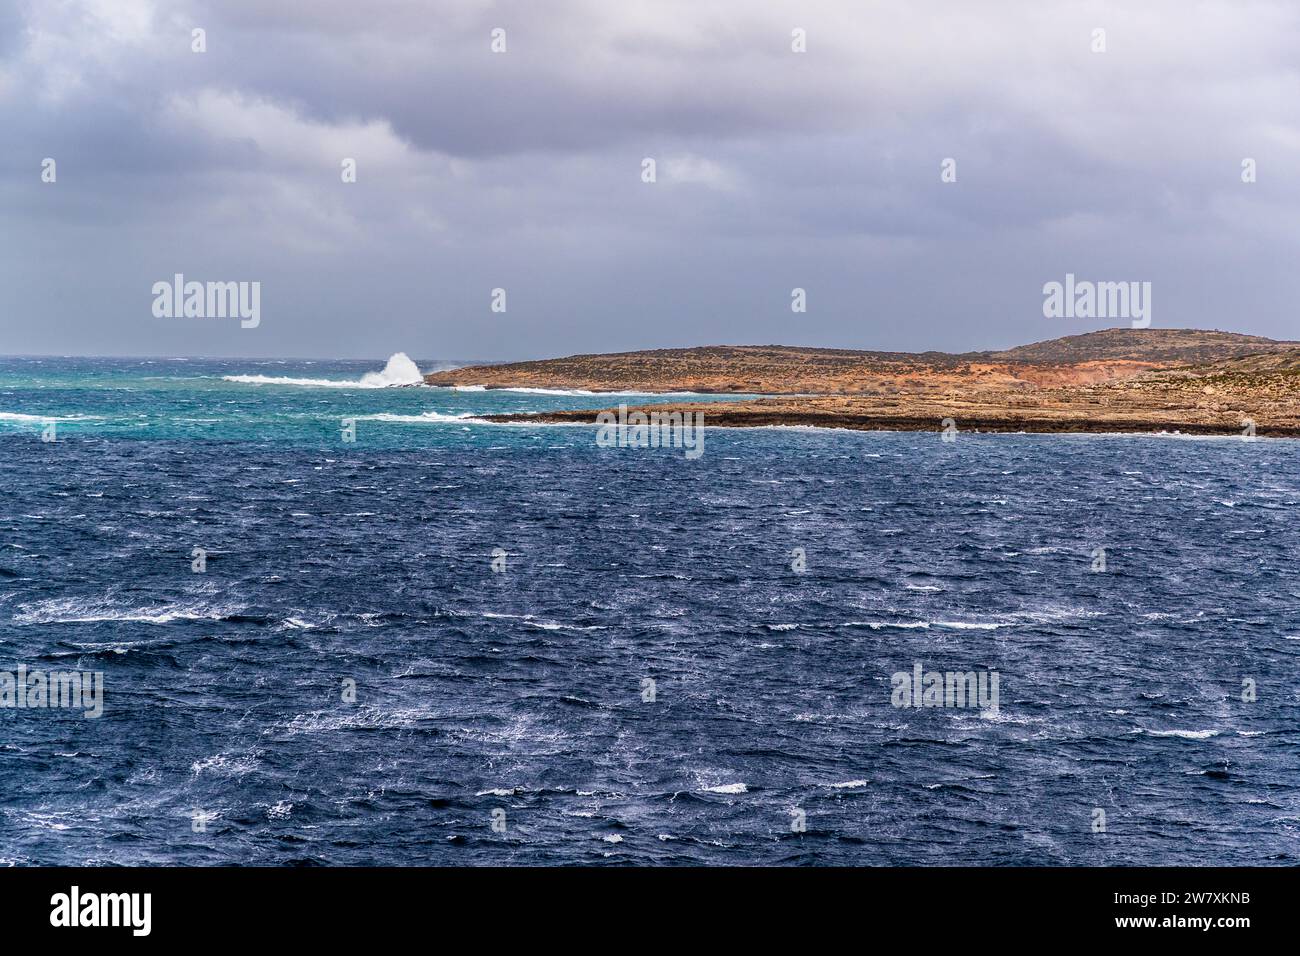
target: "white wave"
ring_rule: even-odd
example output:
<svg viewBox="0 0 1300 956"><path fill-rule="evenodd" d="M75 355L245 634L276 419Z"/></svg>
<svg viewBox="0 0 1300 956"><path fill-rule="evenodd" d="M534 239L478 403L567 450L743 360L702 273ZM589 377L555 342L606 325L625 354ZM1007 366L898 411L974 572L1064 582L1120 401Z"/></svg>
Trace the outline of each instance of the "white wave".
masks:
<svg viewBox="0 0 1300 956"><path fill-rule="evenodd" d="M558 396L586 396L675 397L708 397L719 393L683 391L660 392L636 390L593 390L573 388L519 387L491 387L492 392ZM481 392L490 391L487 386L476 384L468 385L433 386L459 392ZM752 393L743 393L743 397ZM737 396L728 394L728 398Z"/></svg>
<svg viewBox="0 0 1300 956"><path fill-rule="evenodd" d="M535 615L531 614L520 615L514 614L490 612L483 612L477 616L492 619L502 619L521 620L525 625L547 630L558 630L563 629L581 631L587 631L609 629L610 625L598 625L584 626L544 620L538 622Z"/></svg>
<svg viewBox="0 0 1300 956"><path fill-rule="evenodd" d="M223 380L242 384L337 388L381 388L422 384L423 376L416 364L405 353L399 352L389 358L382 371L365 373L359 380L342 380L256 375L222 375Z"/></svg>
<svg viewBox="0 0 1300 956"><path fill-rule="evenodd" d="M80 415L57 416L53 415L35 415L13 412L0 412L0 421L9 421L27 423L36 423L41 424L51 422L55 423L80 421L101 420L98 416Z"/></svg>
<svg viewBox="0 0 1300 956"><path fill-rule="evenodd" d="M136 647L145 645L144 641L124 641L120 642L68 642L73 646L88 652L108 651L119 655L128 653Z"/></svg>
<svg viewBox="0 0 1300 956"><path fill-rule="evenodd" d="M608 629L609 626L604 625L581 626L549 621L533 621L529 620L524 622L528 626L550 631L559 630L592 631L597 630Z"/></svg>
<svg viewBox="0 0 1300 956"><path fill-rule="evenodd" d="M746 784L742 783L734 783L704 788L704 792L723 794L739 794L748 792L748 788Z"/></svg>
<svg viewBox="0 0 1300 956"><path fill-rule="evenodd" d="M398 423L419 423L423 424L436 423L463 423L474 420L468 413L454 414L446 414L434 411L429 411L417 414L379 413L374 415L356 416L361 420L369 420Z"/></svg>
<svg viewBox="0 0 1300 956"><path fill-rule="evenodd" d="M1219 730L1199 730L1193 731L1176 729L1174 730L1143 730L1142 732L1152 736L1169 737L1169 736L1187 739L1196 739L1198 740L1210 738L1219 734Z"/></svg>
<svg viewBox="0 0 1300 956"><path fill-rule="evenodd" d="M415 708L403 708L395 710L385 710L371 707L353 711L319 711L301 714L264 732L295 736L307 734L326 733L333 734L343 730L363 729L367 730L384 729L399 729L412 726L426 720L435 719L441 715L431 710Z"/></svg>
<svg viewBox="0 0 1300 956"><path fill-rule="evenodd" d="M55 599L24 606L12 618L13 623L20 625L113 622L163 624L178 620L218 620L238 612L236 608L172 604L149 608L122 607L103 601L59 600Z"/></svg>
<svg viewBox="0 0 1300 956"><path fill-rule="evenodd" d="M361 387L358 381L268 376L262 375L226 375L221 378L230 382L243 384L314 387L354 388Z"/></svg>
<svg viewBox="0 0 1300 956"><path fill-rule="evenodd" d="M402 351L391 356L381 372L364 374L361 380L362 386L369 388L399 385L418 385L423 383L423 376L416 364Z"/></svg>
<svg viewBox="0 0 1300 956"><path fill-rule="evenodd" d="M941 621L935 622L936 626L957 629L990 630L997 629L1008 625L999 623L979 622Z"/></svg>
<svg viewBox="0 0 1300 956"><path fill-rule="evenodd" d="M241 777L257 769L259 765L255 754L238 755L227 753L220 753L193 762L190 769L193 775L197 776L205 772L220 776Z"/></svg>
<svg viewBox="0 0 1300 956"><path fill-rule="evenodd" d="M24 823L31 824L38 828L59 831L72 829L73 824L60 822L65 819L69 819L76 823L85 821L78 821L75 814L70 811L45 812L33 811L22 811Z"/></svg>
<svg viewBox="0 0 1300 956"><path fill-rule="evenodd" d="M844 782L827 784L826 786L836 789L858 788L868 786L868 781L864 779L857 779Z"/></svg>
<svg viewBox="0 0 1300 956"><path fill-rule="evenodd" d="M883 628L912 629L929 629L931 626L929 622L922 621L908 622L870 621L850 621L831 625L837 627L857 627L866 626L874 630L879 630Z"/></svg>
<svg viewBox="0 0 1300 956"><path fill-rule="evenodd" d="M369 420L393 423L420 424L449 424L535 428L568 427L595 427L594 422L541 422L519 421L500 422L483 419L472 413L447 414L435 411L428 411L416 414L378 413L373 415L355 416L360 420Z"/></svg>

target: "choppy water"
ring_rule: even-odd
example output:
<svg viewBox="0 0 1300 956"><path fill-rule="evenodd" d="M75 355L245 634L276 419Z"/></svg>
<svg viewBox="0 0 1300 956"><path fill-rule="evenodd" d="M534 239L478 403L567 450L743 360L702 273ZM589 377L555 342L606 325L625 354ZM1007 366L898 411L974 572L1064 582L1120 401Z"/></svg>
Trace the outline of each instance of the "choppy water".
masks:
<svg viewBox="0 0 1300 956"><path fill-rule="evenodd" d="M493 426L457 417L494 411L609 405L608 397L252 383L223 375L356 381L375 364L46 360L0 360L0 668L103 671L105 713L0 708L0 860L24 863L385 863L1294 864L1299 853L1300 442L1158 437L939 435L708 429L705 455L690 462L679 451L596 448L593 428ZM920 661L926 669L998 672L1000 710L892 707L890 676ZM357 419L357 442L341 441L341 418ZM193 548L207 550L206 572L191 571ZM1243 678L1257 682L1257 701L1242 701ZM807 571L792 571L794 549L806 549ZM507 552L504 574L491 569L494 548ZM344 680L356 681L356 703L342 701ZM1095 548L1106 549L1106 571L1093 572ZM1106 812L1106 833L1093 833L1095 809ZM50 418L58 441L40 441Z"/></svg>

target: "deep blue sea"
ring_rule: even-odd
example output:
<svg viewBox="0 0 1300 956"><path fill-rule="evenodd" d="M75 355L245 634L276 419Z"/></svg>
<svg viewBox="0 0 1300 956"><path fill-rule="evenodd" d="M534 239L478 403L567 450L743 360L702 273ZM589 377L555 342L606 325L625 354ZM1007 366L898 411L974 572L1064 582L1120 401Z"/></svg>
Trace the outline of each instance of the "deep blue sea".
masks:
<svg viewBox="0 0 1300 956"><path fill-rule="evenodd" d="M957 435L707 428L704 455L688 461L679 449L598 448L593 427L488 425L472 417L487 412L606 406L628 397L360 386L383 362L0 359L0 670L101 672L103 712L16 706L0 709L0 862L23 864L1291 864L1300 860L1300 442L1155 436ZM999 707L895 707L893 674L924 670L998 674Z"/></svg>

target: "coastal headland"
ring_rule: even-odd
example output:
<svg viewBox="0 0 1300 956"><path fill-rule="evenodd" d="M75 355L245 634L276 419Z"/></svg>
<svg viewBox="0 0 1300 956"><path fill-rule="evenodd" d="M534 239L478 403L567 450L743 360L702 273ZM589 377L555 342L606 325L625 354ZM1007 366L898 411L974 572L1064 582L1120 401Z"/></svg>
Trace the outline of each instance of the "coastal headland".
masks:
<svg viewBox="0 0 1300 956"><path fill-rule="evenodd" d="M1180 432L1186 434L1300 437L1300 343L1211 330L1117 328L1050 340L998 351L904 353L776 346L717 346L596 354L440 371L424 377L427 385L621 392L735 394L735 401L654 403L658 411L704 412L709 426L810 426L873 430L940 430L949 418L959 430L1027 432ZM597 410L557 410L529 414L490 416L494 421L594 422ZM637 407L634 395L610 403Z"/></svg>

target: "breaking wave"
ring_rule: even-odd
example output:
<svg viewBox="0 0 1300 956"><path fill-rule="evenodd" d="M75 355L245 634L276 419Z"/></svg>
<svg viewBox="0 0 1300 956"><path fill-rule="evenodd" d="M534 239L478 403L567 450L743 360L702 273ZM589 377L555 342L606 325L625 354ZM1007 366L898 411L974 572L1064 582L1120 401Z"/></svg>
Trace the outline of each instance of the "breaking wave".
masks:
<svg viewBox="0 0 1300 956"><path fill-rule="evenodd" d="M450 414L433 411L428 411L418 414L380 413L357 417L362 420L368 420L398 423L462 423L477 421L468 413Z"/></svg>
<svg viewBox="0 0 1300 956"><path fill-rule="evenodd" d="M359 380L341 380L255 375L226 375L221 378L226 381L244 384L336 388L382 388L398 386L419 385L423 383L423 376L415 362L402 351L389 357L383 371L366 373Z"/></svg>
<svg viewBox="0 0 1300 956"><path fill-rule="evenodd" d="M81 415L36 415L13 412L0 412L0 421L6 421L24 423L43 423L54 422L59 423L64 422L100 420L97 416Z"/></svg>
<svg viewBox="0 0 1300 956"><path fill-rule="evenodd" d="M107 599L72 599L45 600L21 606L11 619L15 625L86 624L102 622L165 624L176 621L225 620L240 613L241 609L233 606L221 607L198 603L172 603L146 607L124 606Z"/></svg>

